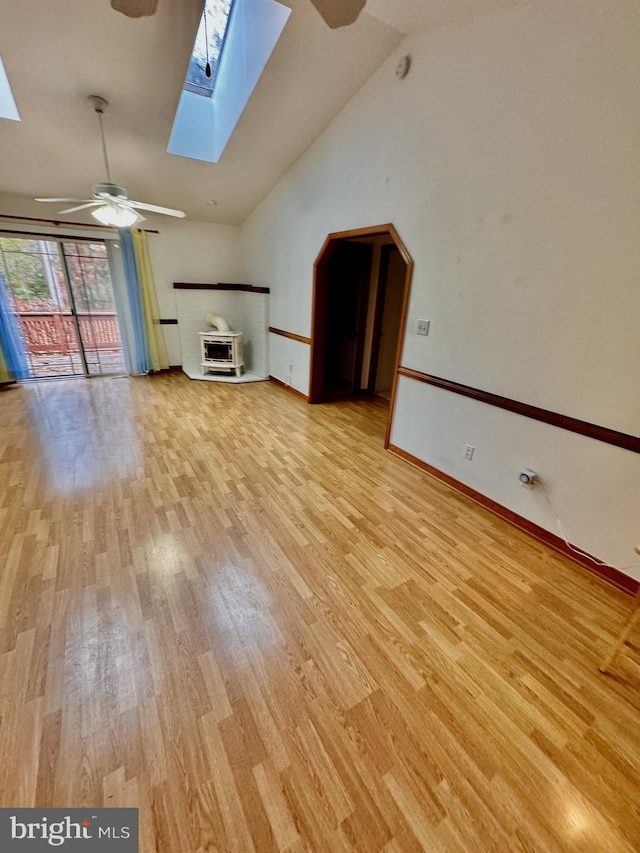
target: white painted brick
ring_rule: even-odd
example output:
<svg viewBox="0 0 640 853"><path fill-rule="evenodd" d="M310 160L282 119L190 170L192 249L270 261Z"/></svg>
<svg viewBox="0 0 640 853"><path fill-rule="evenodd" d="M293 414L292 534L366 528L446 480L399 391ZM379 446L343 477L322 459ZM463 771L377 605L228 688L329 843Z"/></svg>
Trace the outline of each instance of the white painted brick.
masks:
<svg viewBox="0 0 640 853"><path fill-rule="evenodd" d="M212 312L222 316L228 323L231 330L243 332L245 371L267 378L269 369L268 350L269 295L244 291L204 290L180 290L175 291L182 363L183 368L194 373L200 373L200 341L198 333L208 328L204 318L207 313Z"/></svg>

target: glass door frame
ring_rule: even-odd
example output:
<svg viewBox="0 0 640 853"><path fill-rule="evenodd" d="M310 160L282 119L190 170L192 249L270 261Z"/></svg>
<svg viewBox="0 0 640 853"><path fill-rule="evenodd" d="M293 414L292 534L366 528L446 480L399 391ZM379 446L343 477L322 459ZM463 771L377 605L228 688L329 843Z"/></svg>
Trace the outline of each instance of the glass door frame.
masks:
<svg viewBox="0 0 640 853"><path fill-rule="evenodd" d="M61 260L69 304L71 314L83 369L85 378L90 378L99 374L90 374L89 372L84 343L81 332L77 312L75 295L72 288L67 256L62 245L63 240L59 240L59 249L58 249Z"/></svg>
<svg viewBox="0 0 640 853"><path fill-rule="evenodd" d="M67 256L63 244L86 243L103 244L106 250L109 237L101 236L91 237L53 234L44 232L31 232L0 228L0 238L4 237L29 241L39 241L58 244L58 253L63 274L68 302L83 372L77 373L46 376L32 376L22 381L34 381L40 379L58 379L83 377L88 378L94 378L102 376L117 376L119 373L94 373L90 372L86 354L86 345L82 335L77 309L76 295L73 290L72 279ZM114 293L114 309L120 341L119 348L122 354L124 364L124 355L120 322ZM107 250L106 257L113 293L113 278ZM6 283L11 290L11 281Z"/></svg>

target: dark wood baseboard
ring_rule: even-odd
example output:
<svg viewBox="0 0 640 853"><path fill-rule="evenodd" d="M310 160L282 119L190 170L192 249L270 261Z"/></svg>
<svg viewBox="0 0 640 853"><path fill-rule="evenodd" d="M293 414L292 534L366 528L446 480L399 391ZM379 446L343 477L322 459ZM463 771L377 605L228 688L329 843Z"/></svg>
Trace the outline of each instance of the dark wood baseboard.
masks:
<svg viewBox="0 0 640 853"><path fill-rule="evenodd" d="M310 402L308 396L304 394L295 388L287 384L281 380L271 375L270 375L268 380L285 389L291 393L295 395L306 402Z"/></svg>
<svg viewBox="0 0 640 853"><path fill-rule="evenodd" d="M454 478L394 445L388 444L388 451L417 467L429 475L442 482L469 498L494 514L530 535L537 540L559 552L590 572L619 589L631 595L636 595L640 586L639 582L615 568L607 566L598 566L585 557L582 557L569 548L563 539Z"/></svg>

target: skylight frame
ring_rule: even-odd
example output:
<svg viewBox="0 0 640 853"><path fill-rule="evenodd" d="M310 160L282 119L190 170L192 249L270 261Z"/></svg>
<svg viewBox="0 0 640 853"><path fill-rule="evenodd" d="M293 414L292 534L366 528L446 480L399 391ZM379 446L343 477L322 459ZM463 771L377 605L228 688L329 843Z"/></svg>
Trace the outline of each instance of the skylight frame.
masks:
<svg viewBox="0 0 640 853"><path fill-rule="evenodd" d="M216 91L211 94L197 93L182 87L167 150L169 154L210 163L218 162L265 68L291 14L291 8L276 0L234 0L233 8L230 12L223 49L220 53L216 78Z"/></svg>
<svg viewBox="0 0 640 853"><path fill-rule="evenodd" d="M1 56L0 57L0 119L2 118L14 121L21 121L15 100L12 92L10 83Z"/></svg>
<svg viewBox="0 0 640 853"><path fill-rule="evenodd" d="M220 46L216 56L211 55L211 41L220 30L208 23L209 61L212 72L212 77L207 79L204 71L207 52L207 47L204 34L205 29L204 22L209 8L213 7L211 15L207 17L207 21L215 15L215 6L220 3L225 4L227 0L205 0L193 47L185 80L183 90L205 97L213 97L219 70L234 10L236 6L236 0L228 0ZM201 72L200 77L208 81L205 85L189 80L192 64ZM205 49L202 53L198 51L200 41ZM221 14L225 15L224 9Z"/></svg>

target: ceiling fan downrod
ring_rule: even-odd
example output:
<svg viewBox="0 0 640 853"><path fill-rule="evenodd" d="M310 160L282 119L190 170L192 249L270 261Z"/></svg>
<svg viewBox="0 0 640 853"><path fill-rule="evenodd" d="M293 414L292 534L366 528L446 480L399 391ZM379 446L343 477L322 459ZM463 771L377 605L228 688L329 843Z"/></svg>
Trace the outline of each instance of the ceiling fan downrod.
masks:
<svg viewBox="0 0 640 853"><path fill-rule="evenodd" d="M108 101L100 96L94 95L90 95L88 99L97 114L99 123L102 146L103 155L106 173L107 183L111 184L112 182L107 151L102 117L108 105Z"/></svg>

